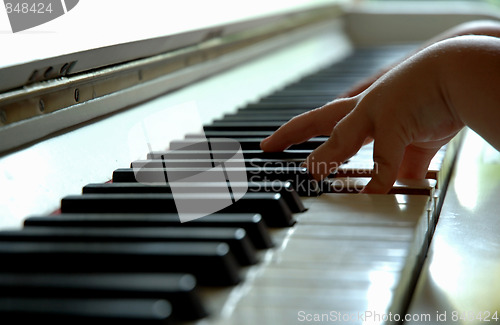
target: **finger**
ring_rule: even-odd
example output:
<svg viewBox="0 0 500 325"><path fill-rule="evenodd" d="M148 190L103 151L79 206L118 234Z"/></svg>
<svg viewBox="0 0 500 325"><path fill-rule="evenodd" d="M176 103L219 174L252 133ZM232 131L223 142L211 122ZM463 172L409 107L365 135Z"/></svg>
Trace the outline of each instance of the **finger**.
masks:
<svg viewBox="0 0 500 325"><path fill-rule="evenodd" d="M354 155L364 143L368 137L370 128L368 120L364 116L360 116L353 111L335 126L329 139L310 154L305 163L311 175L317 180L321 180L333 172L346 160Z"/></svg>
<svg viewBox="0 0 500 325"><path fill-rule="evenodd" d="M425 178L431 161L434 156L439 149L440 148L423 148L410 144L406 149L404 155L398 174L397 178L419 179L423 179Z"/></svg>
<svg viewBox="0 0 500 325"><path fill-rule="evenodd" d="M329 135L336 123L352 110L354 104L352 99L344 99L329 103L322 107L302 114L292 119L283 125L275 132L270 136L261 142L261 149L265 151L283 151L291 145L301 143L308 140L313 137L323 135Z"/></svg>
<svg viewBox="0 0 500 325"><path fill-rule="evenodd" d="M401 165L405 152L406 144L396 132L387 132L387 130L382 130L379 134L375 135L373 156L374 164L372 176L372 179L363 190L362 193L384 194L389 192L397 178L399 169Z"/></svg>

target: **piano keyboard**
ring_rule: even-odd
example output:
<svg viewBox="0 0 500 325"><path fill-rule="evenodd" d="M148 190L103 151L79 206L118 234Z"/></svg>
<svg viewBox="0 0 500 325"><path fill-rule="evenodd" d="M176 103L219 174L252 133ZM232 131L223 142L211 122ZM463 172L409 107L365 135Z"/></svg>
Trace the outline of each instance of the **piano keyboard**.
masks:
<svg viewBox="0 0 500 325"><path fill-rule="evenodd" d="M134 171L128 166L114 171L112 183L86 185L81 194L62 198L60 214L27 217L22 230L0 231L0 316L3 323L48 320L52 323L73 323L83 321L103 321L120 324L147 324L184 323L215 324L278 324L346 322L350 324L386 324L399 323L394 316L405 312L438 215L455 149L453 142L438 153L432 162L425 181L400 180L388 195L355 195L372 174L371 146L367 145L327 180L321 183L311 180L300 162L326 138L318 137L280 153L262 153L259 142L293 116L323 104L349 88L353 84L407 53L409 47L383 47L357 50L345 60L305 78L204 127L206 138L223 143L225 138L237 139L242 147L249 185L247 193L234 204L214 214L185 223L179 223L171 183L143 184L135 182ZM171 171L200 168L208 162L194 149L187 158L172 151L151 153L140 162L142 172L153 180L167 168ZM224 198L225 183L190 183L179 186L185 193L175 197L209 204ZM185 139L172 142L171 149L196 144L201 135L187 134ZM235 183L234 188L247 186Z"/></svg>

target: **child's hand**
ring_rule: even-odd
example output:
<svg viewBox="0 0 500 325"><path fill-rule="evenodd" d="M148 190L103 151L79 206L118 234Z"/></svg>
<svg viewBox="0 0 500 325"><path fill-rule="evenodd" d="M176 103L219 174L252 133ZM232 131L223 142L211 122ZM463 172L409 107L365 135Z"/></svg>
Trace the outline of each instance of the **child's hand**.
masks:
<svg viewBox="0 0 500 325"><path fill-rule="evenodd" d="M447 89L447 82L442 80L446 70L443 66L449 58L439 45L420 52L391 70L360 94L354 97L336 100L320 108L295 117L262 142L261 146L264 151L281 151L293 144L302 142L312 137L322 135L330 135L329 140L315 150L306 160L306 165L317 180L330 174L341 163L355 154L362 145L374 139L373 159L378 171L364 190L365 193L387 193L397 178L424 178L430 161L440 147L448 142L464 125L460 117L449 106Z"/></svg>

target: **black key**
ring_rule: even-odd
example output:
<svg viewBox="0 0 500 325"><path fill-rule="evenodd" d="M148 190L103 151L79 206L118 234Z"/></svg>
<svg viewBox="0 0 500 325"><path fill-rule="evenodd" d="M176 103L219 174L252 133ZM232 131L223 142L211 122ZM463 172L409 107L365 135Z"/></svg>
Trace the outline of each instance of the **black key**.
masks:
<svg viewBox="0 0 500 325"><path fill-rule="evenodd" d="M141 228L134 229L130 228L113 229L101 228L87 228L89 227L77 228L34 227L21 230L5 231L0 231L0 242L11 242L15 241L36 242L84 242L88 243L109 242L116 243L137 242L141 243L192 242L223 242L229 245L231 251L241 265L249 265L257 263L256 253L244 229L240 228Z"/></svg>
<svg viewBox="0 0 500 325"><path fill-rule="evenodd" d="M260 118L227 118L215 119L207 126L216 125L226 125L236 123L246 123L250 124L250 129L259 122L263 122L261 124L269 125L271 122L279 125L278 127L290 120L294 116L286 117L271 118L271 116L260 116Z"/></svg>
<svg viewBox="0 0 500 325"><path fill-rule="evenodd" d="M219 164L219 160L209 159L164 159L166 160L158 159L150 159L148 160L138 160L131 163L131 168L135 167L136 168L197 168L211 166L215 164ZM274 159L269 159L253 158L251 159L232 159L229 165L232 164L239 166L258 167L300 167L303 163L305 159L290 159L286 160ZM152 152L151 156L160 157L165 153L163 152Z"/></svg>
<svg viewBox="0 0 500 325"><path fill-rule="evenodd" d="M288 88L283 89L280 93L277 93L270 96L270 98L278 102L280 98L287 98L300 99L309 97L310 99L324 100L324 105L331 101L350 88L344 86L340 87L334 82L329 83L327 82L310 82L302 84L294 85Z"/></svg>
<svg viewBox="0 0 500 325"><path fill-rule="evenodd" d="M62 199L61 206L62 213L177 213L177 205L182 205L192 210L182 212L186 214L192 213L197 214L204 213L206 206L223 206L223 202L227 202L227 196L216 194L184 194L175 196L175 202L173 194L93 194L68 196ZM294 224L291 212L286 203L280 194L268 193L248 193L242 198L217 213L258 213L262 215L267 225L271 227L288 227ZM194 200L196 200L196 204L193 204Z"/></svg>
<svg viewBox="0 0 500 325"><path fill-rule="evenodd" d="M230 121L224 122L220 121L218 122L214 122L210 124L203 127L205 131L233 131L237 130L254 131L274 131L278 129L284 122L263 121L251 122L253 121L245 122L234 121Z"/></svg>
<svg viewBox="0 0 500 325"><path fill-rule="evenodd" d="M188 145L190 150L205 150L205 143L200 141L199 139L186 139L182 140L177 140L170 142L170 150L182 150ZM293 145L288 149L293 150L313 150L326 141L329 137L316 137L300 144ZM259 138L243 138L237 140L243 150L260 150L260 142L265 139L261 137ZM209 140L212 144L213 142L223 144L228 143L228 140L218 138L214 138Z"/></svg>
<svg viewBox="0 0 500 325"><path fill-rule="evenodd" d="M186 134L184 138L214 138L218 137L238 139L242 138L255 137L267 137L271 135L274 131L251 131L239 130L237 131L204 131L204 135L196 134Z"/></svg>
<svg viewBox="0 0 500 325"><path fill-rule="evenodd" d="M349 89L348 84L353 84L358 78L353 78L345 82L342 81L335 78L330 79L332 80L325 80L322 82L320 81L316 82L312 80L304 79L300 82L288 86L283 89L283 91L292 93L298 91L300 96L306 94L312 95L319 91L324 91L323 95L329 95L332 99L340 93L348 89Z"/></svg>
<svg viewBox="0 0 500 325"><path fill-rule="evenodd" d="M326 103L314 103L292 102L275 102L271 103L259 102L257 103L248 104L247 106L239 108L238 111L260 111L261 113L265 113L268 111L282 111L286 112L299 111L305 112L322 106Z"/></svg>
<svg viewBox="0 0 500 325"><path fill-rule="evenodd" d="M239 266L231 252L229 246L224 243L199 242L139 243L111 243L35 242L3 242L0 246L0 259L3 263L0 267L0 272L29 272L96 273L169 273L173 272L192 273L200 284L213 285L234 285L240 281Z"/></svg>
<svg viewBox="0 0 500 325"><path fill-rule="evenodd" d="M225 121L287 121L299 114L303 111L298 112L280 111L266 112L258 111L240 111L235 114L225 114L222 119Z"/></svg>
<svg viewBox="0 0 500 325"><path fill-rule="evenodd" d="M274 109L270 108L266 109L265 107L257 106L254 108L242 108L238 109L237 113L234 114L234 116L240 116L244 117L246 116L251 117L257 115L265 115L263 116L272 115L290 115L295 116L311 110L311 108L299 108L284 110L286 109Z"/></svg>
<svg viewBox="0 0 500 325"><path fill-rule="evenodd" d="M0 288L1 296L8 297L53 298L84 298L88 299L101 298L156 299L164 299L170 302L172 306L172 317L183 320L192 320L201 318L208 315L196 290L196 278L190 274L172 273L156 274L152 273L130 274L117 273L113 274L98 273L100 274L42 273L0 273Z"/></svg>
<svg viewBox="0 0 500 325"><path fill-rule="evenodd" d="M181 224L178 215L174 214L134 214L130 213L122 214L74 214L66 213L61 215L33 216L24 220L24 227L35 227L39 226L44 227L111 227L115 228L124 227L155 227L159 228L168 227L184 228L191 227L204 227L208 228L217 227L221 227L244 228L256 249L260 249L273 247L273 243L266 226L262 218L259 214L214 214L197 219L192 220Z"/></svg>
<svg viewBox="0 0 500 325"><path fill-rule="evenodd" d="M305 209L300 198L290 182L280 181L275 181L271 182L252 182L240 184L238 183L231 183L231 189L241 192L245 189L251 193L277 193L281 194L292 212L303 212ZM83 194L128 193L172 193L172 189L170 184L153 184L131 183L100 183L96 184L88 184L82 189ZM175 183L176 193L227 193L227 183L205 182L203 183Z"/></svg>
<svg viewBox="0 0 500 325"><path fill-rule="evenodd" d="M326 92L325 95L329 94L337 94L346 90L350 89L352 85L361 80L360 76L344 77L341 76L336 73L333 73L325 71L324 73L317 74L309 76L304 78L299 82L295 84L290 85L283 89L291 92L295 90L310 90L313 94L315 90L322 90ZM304 94L308 94L305 91Z"/></svg>
<svg viewBox="0 0 500 325"><path fill-rule="evenodd" d="M253 113L241 114L246 111L242 111L236 114L225 114L221 120L228 121L282 121L286 122L298 114L293 114L289 112L274 113L274 114L267 112L265 114L262 112L258 112L261 114L256 114L255 110Z"/></svg>
<svg viewBox="0 0 500 325"><path fill-rule="evenodd" d="M120 298L110 299L95 298L91 299L67 298L24 298L2 297L0 301L0 318L3 324L28 324L75 325L94 324L153 325L160 325L170 324L169 320L172 309L171 305L167 300L149 299L124 299Z"/></svg>
<svg viewBox="0 0 500 325"><path fill-rule="evenodd" d="M219 160L224 160L220 158L232 158L234 155L234 151L223 151L219 150L215 151L188 150L178 150L180 151L157 152L148 153L147 158L150 159L209 159L209 154L217 155ZM245 159L257 158L262 159L279 159L283 160L290 159L306 159L313 150L287 150L280 152L264 152L261 150L243 150L242 152Z"/></svg>
<svg viewBox="0 0 500 325"><path fill-rule="evenodd" d="M276 180L291 182L295 191L301 195L308 196L314 196L318 195L319 191L317 182L311 178L306 168L302 167L251 167L237 168L229 167L224 170L229 173L235 173L239 174L246 173L249 182L272 182ZM113 183L126 182L157 183L179 182L191 176L203 173L204 179L215 181L222 178L220 170L203 168L124 168L113 171Z"/></svg>
<svg viewBox="0 0 500 325"><path fill-rule="evenodd" d="M122 168L118 169L113 172L113 182L135 182L138 180L154 183L161 182L176 182L181 181L187 177L203 173L210 179L216 180L220 170L208 169L203 167L193 168L179 167L181 168ZM225 168L226 171L236 173L246 173L246 175L251 182L273 181L274 180L289 181L293 183L297 183L303 181L307 181L311 178L308 173L307 168L303 167L240 167L233 167L229 161L228 164L229 166ZM209 176L210 172L214 174L214 178ZM206 166L209 168L213 166Z"/></svg>
<svg viewBox="0 0 500 325"><path fill-rule="evenodd" d="M280 100L283 102L296 101L308 103L312 102L317 103L318 101L323 102L323 104L331 101L343 91L347 89L347 87L336 87L333 84L331 89L306 89L297 87L296 89L286 89L276 92L269 96L262 99L261 103L267 103L280 102Z"/></svg>
<svg viewBox="0 0 500 325"><path fill-rule="evenodd" d="M254 104L250 104L243 108L240 109L244 110L246 109L257 110L295 110L299 109L304 111L314 109L323 106L327 102L319 100L321 101L307 103L301 102L296 102L291 100L287 102L279 102L267 103L263 101ZM331 99L335 98L333 95Z"/></svg>
<svg viewBox="0 0 500 325"><path fill-rule="evenodd" d="M199 139L212 138L210 139L217 138L229 138L234 139L238 141L243 140L249 138L261 138L263 139L273 134L273 131L250 131L240 130L238 131L205 131L205 134L201 135L202 134L186 134L184 139ZM320 141L329 138L326 136L321 136L309 139L315 141Z"/></svg>

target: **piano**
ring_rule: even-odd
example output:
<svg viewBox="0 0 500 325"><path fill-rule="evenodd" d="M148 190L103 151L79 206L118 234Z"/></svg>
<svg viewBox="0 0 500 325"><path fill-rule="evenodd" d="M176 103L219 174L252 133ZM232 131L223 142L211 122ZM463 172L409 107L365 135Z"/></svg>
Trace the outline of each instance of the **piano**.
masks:
<svg viewBox="0 0 500 325"><path fill-rule="evenodd" d="M63 50L42 49L33 60L10 53L0 65L0 319L6 324L45 320L52 323L163 324L475 324L498 321L500 305L497 274L500 264L496 191L500 169L499 153L469 129L463 131L434 157L425 180L398 180L388 195L357 194L375 170L371 158L372 145L365 146L324 182L312 181L300 163L325 137L318 137L281 153L261 153L258 142L293 116L328 102L360 81L414 52L426 39L459 23L479 19L499 19L499 9L489 4L464 2L299 1L239 10L233 6L215 22L210 16L197 24L150 28L150 35L133 34L126 41L117 34L111 44L97 41L88 46L71 39ZM171 182L175 175L196 175L217 168L225 173L222 181ZM20 38L41 42L37 32L5 36L6 44L16 44ZM191 221L180 222L180 201L197 214ZM90 9L80 2L70 13L78 21ZM137 14L149 13L153 24L162 16L139 7ZM240 146L235 152L221 154L228 143ZM43 39L54 45L59 39L50 33ZM191 9L187 3L179 10L185 14ZM133 26L121 25L125 31L135 30Z"/></svg>

